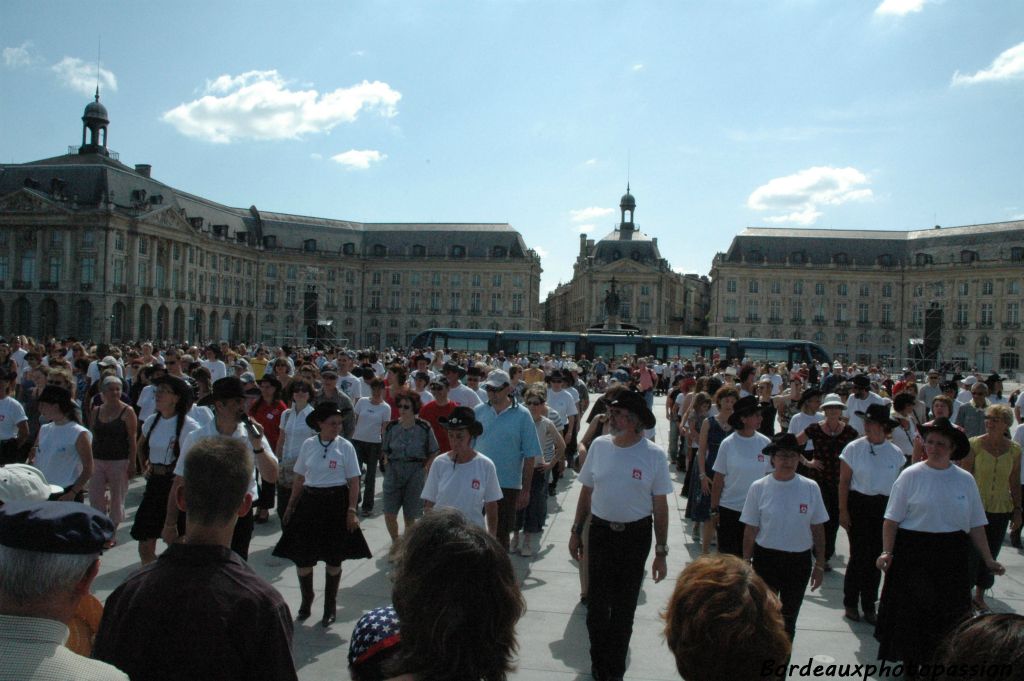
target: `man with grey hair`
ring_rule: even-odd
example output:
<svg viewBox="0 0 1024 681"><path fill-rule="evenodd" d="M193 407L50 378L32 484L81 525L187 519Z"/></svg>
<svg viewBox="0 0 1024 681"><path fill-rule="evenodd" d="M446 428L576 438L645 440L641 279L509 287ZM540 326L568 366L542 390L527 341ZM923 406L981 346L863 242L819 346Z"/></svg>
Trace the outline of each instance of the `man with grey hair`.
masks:
<svg viewBox="0 0 1024 681"><path fill-rule="evenodd" d="M184 542L174 543L156 560L129 578L108 597L92 655L97 659L108 661L127 671L134 681L165 679L288 680L297 679L291 652L292 624L290 613L280 594L256 573L230 547L236 522L251 512L250 484L255 459L246 443L236 438L209 437L196 440L185 459L182 483L175 486L177 506L186 512L187 526Z"/></svg>
<svg viewBox="0 0 1024 681"><path fill-rule="evenodd" d="M69 679L92 681L123 681L129 677L110 665L74 654L63 645L69 634L68 623L72 620L79 602L88 593L99 569L99 557L105 543L113 537L113 525L107 516L85 505L75 502L20 501L4 504L0 511L0 621L0 681L23 681Z"/></svg>

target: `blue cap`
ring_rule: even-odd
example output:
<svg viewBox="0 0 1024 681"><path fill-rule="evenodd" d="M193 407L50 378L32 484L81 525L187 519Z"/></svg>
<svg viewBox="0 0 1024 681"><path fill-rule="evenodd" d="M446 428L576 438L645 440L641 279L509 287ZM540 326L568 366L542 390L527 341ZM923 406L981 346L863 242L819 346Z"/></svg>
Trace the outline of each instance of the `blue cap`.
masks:
<svg viewBox="0 0 1024 681"><path fill-rule="evenodd" d="M103 513L81 503L54 501L30 501L6 504L0 508L0 544L12 548L45 553L88 555L101 553L106 542L113 538L115 529L111 520Z"/></svg>

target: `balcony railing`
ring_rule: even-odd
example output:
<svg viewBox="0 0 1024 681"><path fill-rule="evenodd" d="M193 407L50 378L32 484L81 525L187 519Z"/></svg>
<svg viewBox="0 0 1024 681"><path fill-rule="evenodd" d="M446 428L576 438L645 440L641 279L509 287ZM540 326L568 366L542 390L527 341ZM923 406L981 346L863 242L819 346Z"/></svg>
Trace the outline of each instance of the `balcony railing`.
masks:
<svg viewBox="0 0 1024 681"><path fill-rule="evenodd" d="M19 290L27 290L31 288L31 282L27 281L19 280L14 280L12 288Z"/></svg>
<svg viewBox="0 0 1024 681"><path fill-rule="evenodd" d="M1021 326L1020 322L1005 322L1001 325L1003 329L1019 329Z"/></svg>
<svg viewBox="0 0 1024 681"><path fill-rule="evenodd" d="M954 322L952 326L953 326L954 329L965 329L969 327L969 323L967 322L963 322L957 321L959 322Z"/></svg>
<svg viewBox="0 0 1024 681"><path fill-rule="evenodd" d="M982 321L977 323L977 329L991 329L995 326L992 321Z"/></svg>
<svg viewBox="0 0 1024 681"><path fill-rule="evenodd" d="M879 324L880 328L885 329L890 329L890 330L895 328L895 323L890 321L884 321Z"/></svg>
<svg viewBox="0 0 1024 681"><path fill-rule="evenodd" d="M795 325L801 325L805 323L805 319L798 317L794 318L790 318L790 324Z"/></svg>
<svg viewBox="0 0 1024 681"><path fill-rule="evenodd" d="M768 323L772 325L780 325L784 322L781 318L777 317L771 317L768 319Z"/></svg>
<svg viewBox="0 0 1024 681"><path fill-rule="evenodd" d="M739 317L735 316L727 316L722 319L726 323L735 323L739 322Z"/></svg>
<svg viewBox="0 0 1024 681"><path fill-rule="evenodd" d="M836 320L835 322L835 326L838 327L849 327L851 323L847 320Z"/></svg>
<svg viewBox="0 0 1024 681"><path fill-rule="evenodd" d="M140 287L140 294L146 296L152 296L154 291L153 287L149 286Z"/></svg>
<svg viewBox="0 0 1024 681"><path fill-rule="evenodd" d="M59 282L45 281L41 281L39 284L39 288L42 290L57 290L59 286Z"/></svg>

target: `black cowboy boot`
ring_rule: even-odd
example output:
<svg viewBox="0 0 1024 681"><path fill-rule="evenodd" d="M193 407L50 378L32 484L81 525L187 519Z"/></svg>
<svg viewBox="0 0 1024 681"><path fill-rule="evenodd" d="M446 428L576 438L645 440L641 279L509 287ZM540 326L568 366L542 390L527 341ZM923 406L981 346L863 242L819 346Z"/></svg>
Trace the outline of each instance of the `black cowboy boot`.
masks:
<svg viewBox="0 0 1024 681"><path fill-rule="evenodd" d="M300 575L298 578L301 596L301 602L298 614L297 619L301 621L309 618L311 614L311 607L315 597L313 582L313 573L304 576Z"/></svg>
<svg viewBox="0 0 1024 681"><path fill-rule="evenodd" d="M341 578L341 573L334 575L328 573L326 577L324 597L324 612L322 622L322 627L327 627L336 621L336 606L337 594Z"/></svg>

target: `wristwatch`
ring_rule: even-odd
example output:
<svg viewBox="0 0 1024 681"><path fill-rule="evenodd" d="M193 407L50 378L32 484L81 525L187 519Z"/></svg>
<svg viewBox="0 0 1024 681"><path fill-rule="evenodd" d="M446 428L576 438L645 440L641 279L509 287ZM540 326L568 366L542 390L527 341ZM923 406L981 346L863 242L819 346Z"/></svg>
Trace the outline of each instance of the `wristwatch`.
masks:
<svg viewBox="0 0 1024 681"><path fill-rule="evenodd" d="M655 552L656 556L667 556L669 552L669 548L667 544L665 545L655 545Z"/></svg>

